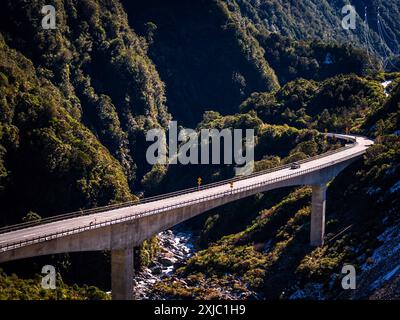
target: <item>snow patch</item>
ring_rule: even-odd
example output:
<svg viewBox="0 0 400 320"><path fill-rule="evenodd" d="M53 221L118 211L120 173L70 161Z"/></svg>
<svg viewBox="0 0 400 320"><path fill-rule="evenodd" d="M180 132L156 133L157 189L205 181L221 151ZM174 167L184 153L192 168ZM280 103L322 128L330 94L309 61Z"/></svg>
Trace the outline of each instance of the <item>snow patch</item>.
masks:
<svg viewBox="0 0 400 320"><path fill-rule="evenodd" d="M389 80L387 81L381 82L382 87L383 86L385 94L387 95L385 96L389 96L389 95L387 91L387 87L391 84L393 80Z"/></svg>
<svg viewBox="0 0 400 320"><path fill-rule="evenodd" d="M388 86L389 85L391 84L393 80L387 80L389 81L385 81L380 84L386 89Z"/></svg>

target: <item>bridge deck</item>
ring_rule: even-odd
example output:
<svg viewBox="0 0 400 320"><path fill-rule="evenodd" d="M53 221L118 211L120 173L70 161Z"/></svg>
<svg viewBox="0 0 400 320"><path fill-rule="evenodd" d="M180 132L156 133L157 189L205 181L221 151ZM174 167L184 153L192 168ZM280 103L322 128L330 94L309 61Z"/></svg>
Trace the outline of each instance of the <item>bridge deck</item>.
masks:
<svg viewBox="0 0 400 320"><path fill-rule="evenodd" d="M0 252L12 249L12 247L5 247L5 245L15 243L24 240L28 240L51 234L59 233L85 226L91 226L95 227L101 223L106 223L111 220L130 217L135 214L139 215L145 211L161 209L165 206L183 204L191 200L213 195L231 190L229 183L202 190L194 191L187 193L160 200L102 212L58 221L35 226L0 234ZM329 166L332 162L336 162L344 161L350 157L359 157L373 142L367 138L361 137L356 137L356 144L352 147L321 158L302 163L301 168L293 170L286 168L281 170L239 180L234 183L234 189L253 185L260 182L277 178L285 179L286 176L298 172L299 174L305 170L317 170L321 165L325 165ZM345 137L355 137L351 136L342 136Z"/></svg>

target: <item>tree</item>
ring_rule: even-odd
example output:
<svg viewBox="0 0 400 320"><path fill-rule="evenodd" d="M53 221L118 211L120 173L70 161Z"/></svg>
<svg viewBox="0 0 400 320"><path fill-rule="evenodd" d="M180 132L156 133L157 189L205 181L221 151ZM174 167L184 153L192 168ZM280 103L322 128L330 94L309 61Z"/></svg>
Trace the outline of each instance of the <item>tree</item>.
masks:
<svg viewBox="0 0 400 320"><path fill-rule="evenodd" d="M23 222L34 222L34 221L38 222L42 219L40 215L32 211L29 211L26 216L22 218Z"/></svg>

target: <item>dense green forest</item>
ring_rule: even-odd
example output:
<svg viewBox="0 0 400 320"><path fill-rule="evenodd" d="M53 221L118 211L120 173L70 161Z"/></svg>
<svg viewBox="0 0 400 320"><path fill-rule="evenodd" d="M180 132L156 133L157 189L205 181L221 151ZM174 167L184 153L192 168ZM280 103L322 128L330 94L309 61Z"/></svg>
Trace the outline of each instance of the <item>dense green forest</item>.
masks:
<svg viewBox="0 0 400 320"><path fill-rule="evenodd" d="M224 115L241 112L240 104L251 103L247 100L255 92L278 92L280 86L293 78L302 77L312 80L322 80L334 74L351 72L363 76L370 68L363 63L363 52L345 45L301 44L289 39L271 40L273 36L250 25L245 28L241 14L222 1L201 1L197 4L182 5L179 1L163 2L158 1L135 4L116 1L69 1L56 2L59 27L54 31L40 29L40 9L44 2L39 1L32 4L16 1L4 2L0 25L3 37L2 86L15 88L12 77L34 77L25 80L37 90L39 85L31 82L49 83L58 94L50 94L49 104L54 104L72 121L84 126L118 163L109 167L123 172L122 180L127 180L131 193L148 189L149 177L159 176L160 167L151 168L146 162L143 151L146 147L145 133L149 128L166 127L171 115L183 125L195 126L202 121L204 112L211 109ZM87 177L84 183L79 175L68 177L76 186L58 185L56 179L64 179L59 173L41 172L35 168L45 164L33 157L32 168L20 165L11 157L22 158L8 151L11 147L2 144L2 173L2 181L8 176L9 185L2 187L9 211L8 220L18 221L30 211L36 212L41 216L125 200L129 198L124 182L111 182L120 185L109 190L91 190L96 181L105 180L100 169L88 163L90 155L84 164L66 163L65 159L51 159L53 172L64 161L62 170L84 170ZM43 202L34 200L33 190L39 190L34 177L27 179L32 174L49 174L56 187L41 191L46 195ZM352 56L352 61L340 69L335 65L329 70L321 64L328 51L336 58L339 64ZM18 59L25 59L33 66L26 71L12 74ZM22 89L18 92L6 93L7 104L12 110L18 102L8 101L28 90ZM296 55L285 52L301 51L304 56L300 64L288 63ZM3 121L17 130L23 129L11 115ZM25 195L26 201L14 206L16 189ZM20 147L19 152L31 153L11 137L3 136ZM55 116L47 115L52 126L56 126ZM57 198L67 186L70 188L62 199ZM17 61L8 57L16 49ZM18 188L18 179L24 180L24 188ZM42 104L32 98L27 104ZM260 113L257 117L266 122L265 115ZM59 130L68 130L58 123ZM98 188L106 188L107 182L103 183ZM311 121L306 113L304 122ZM273 48L268 44L269 40L275 44ZM300 112L289 108L288 112ZM45 141L37 141L47 147ZM49 155L51 150L42 150ZM189 106L193 112L186 112ZM216 65L203 68L211 63ZM277 124L285 124L277 119ZM19 83L23 79L14 79ZM291 64L293 69L286 69Z"/></svg>
<svg viewBox="0 0 400 320"><path fill-rule="evenodd" d="M355 163L332 181L328 190L327 237L333 239L317 250L308 246L311 190L307 187L282 189L260 194L213 210L190 222L188 227L199 231L199 251L172 277L154 284L154 292L170 298L221 298L219 288L237 291L245 298L356 298L381 297L387 282L371 290L369 283L399 261L392 252L386 260L375 259L374 251L386 243L379 235L400 225L399 185L400 74L382 71L383 49L374 56L364 48L362 19L365 5L371 18L371 41L379 44L379 32L375 15L378 4L393 41L388 44L393 53L400 44L399 23L400 12L396 1L356 1L359 28L349 32L340 28L342 0L256 0L143 1L113 0L56 0L57 30L41 29L42 9L46 1L4 0L0 6L0 175L1 226L77 210L132 200L143 193L147 196L194 186L198 176L208 183L234 176L234 165L149 165L145 160L146 132L153 128L166 128L170 119L178 120L178 125L197 129L250 128L256 130L255 170L262 170L306 158L340 146L340 141L325 138L324 131L361 134L374 138L376 142L362 161ZM43 258L28 259L35 268L27 271L24 262L7 263L0 275L0 299L109 299L99 288L109 291L109 253L86 254L82 253L48 257L60 268L59 289L51 293L42 291L36 274ZM337 276L344 262L363 266L362 289L343 297ZM149 266L157 251L162 250L156 237L143 244L139 261ZM388 290L388 297L398 297L398 292ZM381 84L385 81L392 81L385 89ZM349 226L348 231L333 237Z"/></svg>
<svg viewBox="0 0 400 320"><path fill-rule="evenodd" d="M41 279L40 275L33 279L24 280L19 278L14 274L7 276L0 268L0 300L47 300L107 300L111 298L108 295L97 288L93 286L86 286L80 287L76 285L70 286L63 283L62 279L58 278L56 282L57 290L46 290L41 287Z"/></svg>
<svg viewBox="0 0 400 320"><path fill-rule="evenodd" d="M2 215L3 223L20 222L29 209L45 216L55 213L53 207L60 211L103 205L113 202L132 200L126 177L121 166L88 129L66 111L71 107L71 102L65 98L57 87L47 80L38 76L31 62L20 54L7 46L1 37L0 42L1 110L0 140L1 144L1 180L2 184L1 199L10 206L6 210L15 210L14 216Z"/></svg>

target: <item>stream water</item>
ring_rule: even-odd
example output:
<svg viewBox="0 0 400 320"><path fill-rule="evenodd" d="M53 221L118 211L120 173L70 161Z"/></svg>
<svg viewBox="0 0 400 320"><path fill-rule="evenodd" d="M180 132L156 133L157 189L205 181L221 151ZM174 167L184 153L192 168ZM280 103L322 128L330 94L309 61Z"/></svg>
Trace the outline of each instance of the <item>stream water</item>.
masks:
<svg viewBox="0 0 400 320"><path fill-rule="evenodd" d="M174 229L162 232L158 235L160 248L162 248L151 265L145 268L134 276L134 299L157 299L162 298L155 295L152 289L153 284L163 279L164 277L173 275L177 267L181 265L195 253L195 246L194 245L196 238L192 232Z"/></svg>

